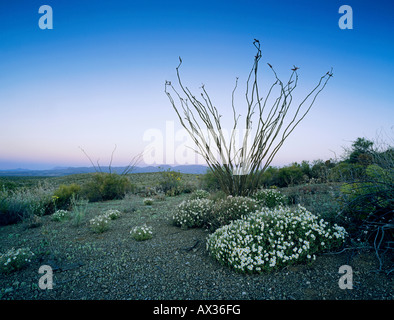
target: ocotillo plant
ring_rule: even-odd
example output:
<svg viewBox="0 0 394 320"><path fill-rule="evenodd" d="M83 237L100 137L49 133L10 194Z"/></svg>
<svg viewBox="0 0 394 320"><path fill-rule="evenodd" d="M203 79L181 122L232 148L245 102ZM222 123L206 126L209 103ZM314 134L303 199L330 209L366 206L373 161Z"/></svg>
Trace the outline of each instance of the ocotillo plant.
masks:
<svg viewBox="0 0 394 320"><path fill-rule="evenodd" d="M332 76L332 69L322 76L317 84L298 105L290 115L289 111L293 100L293 92L298 83L298 67L293 66L289 80L285 83L280 80L271 64L267 63L273 73L275 80L269 89L265 97L261 96L258 84L258 68L262 55L259 41L255 39L253 43L257 51L252 68L246 81L246 110L245 125L242 129L244 133L239 147L236 142L236 137L240 134L239 121L240 115L237 115L234 103L234 95L237 88L238 77L232 95L233 124L230 137L227 139L222 127L221 116L209 96L204 85L202 85L201 100L197 99L188 88L183 85L179 70L182 63L181 57L176 70L180 92L177 91L170 81L165 81L165 91L182 125L190 135L197 148L196 152L202 156L219 181L223 191L230 195L247 195L258 189L258 182L262 174L270 164L288 136L303 119L310 110L317 97ZM268 106L276 89L279 95L273 101L272 106ZM252 121L257 121L257 127L252 130ZM168 89L172 90L175 94L174 99Z"/></svg>

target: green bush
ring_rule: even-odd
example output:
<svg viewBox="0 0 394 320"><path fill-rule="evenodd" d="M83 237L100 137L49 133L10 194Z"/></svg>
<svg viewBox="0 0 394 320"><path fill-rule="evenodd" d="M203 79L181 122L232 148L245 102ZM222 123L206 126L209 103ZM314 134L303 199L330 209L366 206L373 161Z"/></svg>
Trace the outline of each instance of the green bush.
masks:
<svg viewBox="0 0 394 320"><path fill-rule="evenodd" d="M144 205L150 205L148 206L153 205L153 201L154 202L152 198L145 198L143 201Z"/></svg>
<svg viewBox="0 0 394 320"><path fill-rule="evenodd" d="M216 190L218 191L211 192L209 197L207 198L214 201L215 202L220 201L218 200L223 200L227 198L227 194L224 191L220 190Z"/></svg>
<svg viewBox="0 0 394 320"><path fill-rule="evenodd" d="M2 191L8 190L13 191L11 190L16 190L18 188L18 184L17 183L13 181L9 181L9 180L5 178L1 179L0 177L0 190L4 190Z"/></svg>
<svg viewBox="0 0 394 320"><path fill-rule="evenodd" d="M258 204L265 207L272 208L282 205L286 205L287 204L287 200L286 196L282 194L278 191L274 189L258 189L251 197L256 200Z"/></svg>
<svg viewBox="0 0 394 320"><path fill-rule="evenodd" d="M212 170L208 169L206 173L205 174L200 176L200 180L201 188L207 190L212 191L216 191L220 189L220 185L219 181L215 175Z"/></svg>
<svg viewBox="0 0 394 320"><path fill-rule="evenodd" d="M210 193L208 191L200 189L197 190L196 190L191 194L191 198L189 199L205 199L210 197Z"/></svg>
<svg viewBox="0 0 394 320"><path fill-rule="evenodd" d="M330 171L330 179L334 181L353 181L363 179L365 176L365 167L359 164L348 163L346 162L342 162L333 167Z"/></svg>
<svg viewBox="0 0 394 320"><path fill-rule="evenodd" d="M70 207L72 196L77 196L80 194L81 190L81 186L74 183L69 185L63 185L65 184L60 185L58 189L54 192L53 196L55 203L57 209L61 209L68 210Z"/></svg>
<svg viewBox="0 0 394 320"><path fill-rule="evenodd" d="M369 236L369 231L373 231L372 225L376 226L380 225L389 224L393 221L394 195L394 169L384 169L375 164L366 167L366 177L363 181L343 184L341 188L342 195L341 199L342 207L342 213L345 219L348 224L348 228L351 232L360 236L359 232L363 231L360 235Z"/></svg>
<svg viewBox="0 0 394 320"><path fill-rule="evenodd" d="M34 215L41 216L52 213L54 209L54 205L52 195L53 191L49 188L40 185L33 188L21 188L10 191L0 191L0 225L5 225L15 223L30 218Z"/></svg>
<svg viewBox="0 0 394 320"><path fill-rule="evenodd" d="M104 201L124 198L125 194L132 191L132 185L128 178L125 176L112 173L97 173L92 176L92 181L86 183L82 186L81 195L87 198L90 202Z"/></svg>
<svg viewBox="0 0 394 320"><path fill-rule="evenodd" d="M220 227L229 223L234 220L241 218L243 216L255 211L260 207L255 199L247 197L238 196L236 197L229 196L224 199L216 201L213 208L205 218L204 224L212 231L213 231Z"/></svg>
<svg viewBox="0 0 394 320"><path fill-rule="evenodd" d="M280 168L270 167L266 169L261 178L261 184L267 187L275 186L280 187L285 187L293 185L299 184L308 180L310 172L309 164L305 162L301 165L296 163Z"/></svg>
<svg viewBox="0 0 394 320"><path fill-rule="evenodd" d="M207 238L207 249L212 256L220 262L233 268L238 272L249 273L259 273L269 271L299 262L312 262L316 257L317 253L335 248L343 244L346 234L345 229L337 225L331 225L311 213L301 206L296 208L282 207L273 209L265 208L245 216L233 222L218 229Z"/></svg>
<svg viewBox="0 0 394 320"><path fill-rule="evenodd" d="M175 196L181 194L183 191L183 187L182 176L180 172L176 172L171 170L172 169L168 169L168 170L161 172L161 180L159 181L160 189L168 196Z"/></svg>
<svg viewBox="0 0 394 320"><path fill-rule="evenodd" d="M312 184L300 185L281 189L281 193L285 195L289 205L301 205L327 221L334 223L339 223L338 214L341 210L340 205L338 202L338 198L340 194L340 188L338 184L333 184L326 183L322 184Z"/></svg>
<svg viewBox="0 0 394 320"><path fill-rule="evenodd" d="M289 166L285 166L285 167L279 169L278 174L278 181L279 179L277 186L279 187L283 187L290 186L302 183L306 180L304 173L301 167L301 166L296 163Z"/></svg>
<svg viewBox="0 0 394 320"><path fill-rule="evenodd" d="M88 207L88 200L77 198L73 196L71 200L71 205L72 209L70 215L72 222L75 226L79 226L82 222L84 218L86 215Z"/></svg>
<svg viewBox="0 0 394 320"><path fill-rule="evenodd" d="M267 187L276 186L280 185L279 184L278 173L279 169L275 167L271 167L270 165L262 174L261 179L261 184Z"/></svg>

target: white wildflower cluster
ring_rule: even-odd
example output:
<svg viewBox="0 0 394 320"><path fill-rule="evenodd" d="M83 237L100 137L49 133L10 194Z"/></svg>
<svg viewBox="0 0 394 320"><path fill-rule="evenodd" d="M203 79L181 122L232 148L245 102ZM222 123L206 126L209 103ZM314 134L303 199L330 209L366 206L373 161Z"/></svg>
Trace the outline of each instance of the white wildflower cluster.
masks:
<svg viewBox="0 0 394 320"><path fill-rule="evenodd" d="M105 217L106 215L109 219L114 220L120 217L121 216L121 212L119 210L115 209L111 209L107 210L104 214Z"/></svg>
<svg viewBox="0 0 394 320"><path fill-rule="evenodd" d="M97 233L101 233L109 229L109 225L111 220L115 220L121 216L121 212L118 210L114 209L110 209L105 212L105 213L101 214L90 220L90 226L93 231Z"/></svg>
<svg viewBox="0 0 394 320"><path fill-rule="evenodd" d="M206 219L212 210L213 205L213 201L208 199L193 199L191 200L185 200L180 203L176 209L173 215L173 222L174 224L183 228L199 227L203 226Z"/></svg>
<svg viewBox="0 0 394 320"><path fill-rule="evenodd" d="M211 194L207 191L202 189L197 189L199 190L196 190L192 193L191 198L192 199L205 199L209 197L210 195Z"/></svg>
<svg viewBox="0 0 394 320"><path fill-rule="evenodd" d="M134 227L130 232L130 233L134 239L138 241L142 241L146 240L151 239L153 234L152 227L149 227L145 224L146 225Z"/></svg>
<svg viewBox="0 0 394 320"><path fill-rule="evenodd" d="M90 226L93 232L97 233L101 233L107 230L108 230L111 219L110 217L104 214L97 216L94 218L90 220Z"/></svg>
<svg viewBox="0 0 394 320"><path fill-rule="evenodd" d="M220 228L207 238L207 249L213 257L222 263L226 264L241 272L258 273L267 271L297 262L314 260L318 252L340 246L343 242L347 233L344 228L337 225L330 226L327 222L314 215L299 205L297 208L279 207L274 209L264 208Z"/></svg>
<svg viewBox="0 0 394 320"><path fill-rule="evenodd" d="M260 189L253 193L252 198L256 200L261 206L272 208L283 205L286 205L286 196L282 194L278 191L274 189Z"/></svg>
<svg viewBox="0 0 394 320"><path fill-rule="evenodd" d="M52 219L54 221L63 221L70 218L70 212L65 210L57 210L54 214L53 212Z"/></svg>
<svg viewBox="0 0 394 320"><path fill-rule="evenodd" d="M16 249L12 248L5 253L4 254L0 254L0 271L6 273L21 269L22 268L26 265L31 262L31 258L33 257L34 253L29 250L31 249L27 248L22 248Z"/></svg>
<svg viewBox="0 0 394 320"><path fill-rule="evenodd" d="M144 205L152 205L153 203L153 199L151 198L145 198L143 201Z"/></svg>

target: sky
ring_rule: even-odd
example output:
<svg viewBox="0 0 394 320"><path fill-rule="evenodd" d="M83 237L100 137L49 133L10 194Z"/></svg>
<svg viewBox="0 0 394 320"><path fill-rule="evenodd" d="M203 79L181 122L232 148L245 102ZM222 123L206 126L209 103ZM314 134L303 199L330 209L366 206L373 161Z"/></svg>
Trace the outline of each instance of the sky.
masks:
<svg viewBox="0 0 394 320"><path fill-rule="evenodd" d="M391 137L394 129L394 92L392 85L394 70L394 3L390 1L332 0L260 1L170 1L98 1L1 0L0 9L0 170L20 168L35 169L92 165L82 150L95 162L108 166L113 150L113 166L127 165L135 155L146 152L141 164L195 164L200 162L192 151L182 147L190 143L164 90L165 80L177 85L176 67L182 57L181 77L184 84L198 96L202 83L223 117L224 124L231 128L231 95L237 76L239 83L236 93L236 110L245 116L245 86L256 52L252 39L260 40L262 53L259 70L259 83L262 93L275 81L267 63L273 65L280 79L289 79L293 65L298 66L299 82L295 97L300 101L317 83L322 75L333 68L333 76L305 118L288 138L271 164L279 166L297 162L340 157L345 148L360 136L373 140L381 131ZM352 29L341 29L338 22L345 13L338 13L343 4L352 8ZM52 29L40 29L39 20L49 12L38 13L41 5L49 5L52 9Z"/></svg>

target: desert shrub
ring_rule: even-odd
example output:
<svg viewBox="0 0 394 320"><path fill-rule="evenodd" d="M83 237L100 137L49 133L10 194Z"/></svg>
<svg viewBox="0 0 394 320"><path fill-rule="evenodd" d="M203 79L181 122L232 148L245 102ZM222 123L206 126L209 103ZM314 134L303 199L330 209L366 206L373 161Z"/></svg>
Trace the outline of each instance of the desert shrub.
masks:
<svg viewBox="0 0 394 320"><path fill-rule="evenodd" d="M0 226L9 224L17 222L18 218L17 215L11 215L8 210L8 198L7 200L8 195L8 191L0 189Z"/></svg>
<svg viewBox="0 0 394 320"><path fill-rule="evenodd" d="M226 199L228 196L225 192L221 190L216 190L218 191L211 192L209 197L207 198L214 201L215 202Z"/></svg>
<svg viewBox="0 0 394 320"><path fill-rule="evenodd" d="M220 185L219 181L217 177L213 172L212 170L208 169L206 173L203 175L201 175L199 181L200 179L201 188L210 191L216 191L220 189Z"/></svg>
<svg viewBox="0 0 394 320"><path fill-rule="evenodd" d="M366 179L358 182L348 183L343 184L341 188L342 195L341 199L342 207L342 214L348 226L347 227L351 233L365 239L371 235L371 231L376 231L376 226L382 225L389 225L393 222L394 194L394 169L384 169L376 164L366 167ZM391 237L393 236L392 227L391 228ZM389 237L390 232L386 233Z"/></svg>
<svg viewBox="0 0 394 320"><path fill-rule="evenodd" d="M260 189L256 191L255 191L251 197L251 198L255 199L257 203L261 206L264 206L269 208L273 208L282 205L286 205L287 203L287 197L275 189Z"/></svg>
<svg viewBox="0 0 394 320"><path fill-rule="evenodd" d="M180 172L173 171L169 168L168 170L161 172L161 178L159 182L160 189L167 195L170 196L175 196L181 194L183 191L182 180L182 176Z"/></svg>
<svg viewBox="0 0 394 320"><path fill-rule="evenodd" d="M291 165L280 168L271 167L267 168L263 174L262 173L260 184L266 187L276 186L279 187L285 187L293 185L299 184L309 179L308 174L311 170L305 161L302 166L296 163L291 164Z"/></svg>
<svg viewBox="0 0 394 320"><path fill-rule="evenodd" d="M210 194L208 191L201 189L197 189L199 190L195 190L192 194L190 198L191 199L204 199L209 198Z"/></svg>
<svg viewBox="0 0 394 320"><path fill-rule="evenodd" d="M137 189L137 193L144 197L152 197L158 194L159 193L156 187L144 186L140 186L135 189Z"/></svg>
<svg viewBox="0 0 394 320"><path fill-rule="evenodd" d="M0 271L4 273L7 273L21 269L29 263L31 262L31 258L33 257L34 253L29 250L31 249L27 248L22 248L16 249L16 250L13 248L9 250L6 253L0 254Z"/></svg>
<svg viewBox="0 0 394 320"><path fill-rule="evenodd" d="M281 193L285 195L289 205L300 205L304 207L309 211L330 222L335 223L339 223L338 214L341 209L338 200L339 194L340 196L339 184L330 183L326 183L322 184L312 184L300 185L281 189Z"/></svg>
<svg viewBox="0 0 394 320"><path fill-rule="evenodd" d="M75 226L79 226L81 223L87 212L88 204L88 200L77 198L73 195L71 199L71 204L72 210L70 215L73 223Z"/></svg>
<svg viewBox="0 0 394 320"><path fill-rule="evenodd" d="M4 190L10 190L10 191L14 190L18 188L18 184L17 183L13 181L9 181L8 179L0 178L0 190L6 191Z"/></svg>
<svg viewBox="0 0 394 320"><path fill-rule="evenodd" d="M341 162L331 169L330 172L329 176L332 181L353 181L363 179L365 176L365 167L360 164L356 163L353 163Z"/></svg>
<svg viewBox="0 0 394 320"><path fill-rule="evenodd" d="M320 219L299 205L297 208L281 207L273 209L265 208L245 216L218 229L207 238L207 249L212 256L220 262L233 268L238 272L257 273L268 271L295 263L302 262L310 262L315 259L317 253L335 248L343 244L346 234L345 228L336 225L330 226L324 219Z"/></svg>
<svg viewBox="0 0 394 320"><path fill-rule="evenodd" d="M156 195L155 195L153 200L156 201L166 201L166 197L164 193L161 192L159 193Z"/></svg>
<svg viewBox="0 0 394 320"><path fill-rule="evenodd" d="M275 167L272 167L270 166L262 173L261 178L261 184L264 186L269 187L274 186L278 186L279 183L278 174L279 169Z"/></svg>
<svg viewBox="0 0 394 320"><path fill-rule="evenodd" d="M154 201L153 200L152 198L145 198L143 201L144 205L152 205Z"/></svg>
<svg viewBox="0 0 394 320"><path fill-rule="evenodd" d="M305 176L301 166L296 163L293 164L279 169L278 174L278 179L277 186L280 187L284 187L299 184L303 182L307 179Z"/></svg>
<svg viewBox="0 0 394 320"><path fill-rule="evenodd" d="M42 216L53 212L54 206L52 195L53 192L50 188L40 185L33 188L21 188L11 191L7 190L0 191L0 225L12 224L31 217L34 215L38 216Z"/></svg>
<svg viewBox="0 0 394 320"><path fill-rule="evenodd" d="M145 225L141 226L138 226L133 228L130 232L131 236L137 241L142 241L151 239L153 234L152 227L149 227Z"/></svg>
<svg viewBox="0 0 394 320"><path fill-rule="evenodd" d="M72 195L73 196L78 196L81 191L81 186L77 184L73 183L74 184L66 185L63 184L59 186L59 187L54 193L53 195L55 203L57 209L69 209L71 202Z"/></svg>
<svg viewBox="0 0 394 320"><path fill-rule="evenodd" d="M251 198L247 197L238 196L234 197L233 196L229 196L224 199L219 200L215 202L213 208L207 216L206 216L204 224L212 231L213 231L220 227L229 223L234 220L241 218L243 216L255 211L259 208L257 201Z"/></svg>
<svg viewBox="0 0 394 320"><path fill-rule="evenodd" d="M181 190L182 188L182 193L187 193L185 194L191 193L197 190L197 183L195 182L184 180L186 181L182 181L182 185Z"/></svg>
<svg viewBox="0 0 394 320"><path fill-rule="evenodd" d="M122 199L126 193L132 191L132 184L126 176L113 173L95 173L92 178L92 181L87 182L82 186L81 195L82 195L92 202L103 201L118 199Z"/></svg>
<svg viewBox="0 0 394 320"><path fill-rule="evenodd" d="M310 182L321 183L326 183L333 179L331 179L331 171L336 165L335 161L329 160L325 161L321 160L314 160L312 164L310 171Z"/></svg>
<svg viewBox="0 0 394 320"><path fill-rule="evenodd" d="M70 218L70 212L65 210L59 209L61 210L57 210L52 216L52 220L55 221L59 222L67 220Z"/></svg>
<svg viewBox="0 0 394 320"><path fill-rule="evenodd" d="M367 166L371 164L372 164L373 156L373 144L375 143L365 138L358 137L354 142L353 140L353 142L350 150L347 150L348 155L346 161L350 163L357 164L359 164L363 166Z"/></svg>
<svg viewBox="0 0 394 320"><path fill-rule="evenodd" d="M202 227L206 223L208 215L210 214L213 207L213 201L208 199L195 199L193 200L185 200L180 203L175 210L172 218L174 225L179 226L183 228Z"/></svg>
<svg viewBox="0 0 394 320"><path fill-rule="evenodd" d="M31 229L41 227L43 223L42 218L36 215L32 215L31 217L26 220L26 228Z"/></svg>

